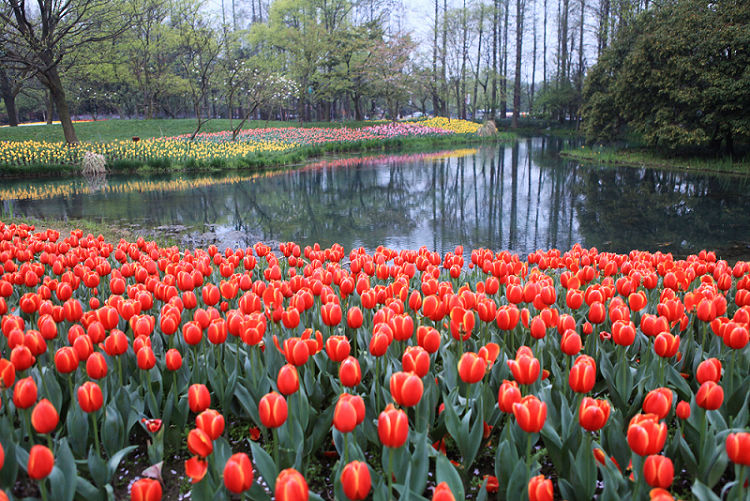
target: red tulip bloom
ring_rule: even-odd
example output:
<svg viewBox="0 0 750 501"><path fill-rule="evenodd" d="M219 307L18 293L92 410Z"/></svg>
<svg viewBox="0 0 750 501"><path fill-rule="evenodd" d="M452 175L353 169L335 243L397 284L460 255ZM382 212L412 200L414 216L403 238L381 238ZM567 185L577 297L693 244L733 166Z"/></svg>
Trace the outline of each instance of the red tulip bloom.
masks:
<svg viewBox="0 0 750 501"><path fill-rule="evenodd" d="M283 396L275 392L270 392L261 398L258 409L261 422L266 428L276 428L284 424L287 418L288 412L287 403Z"/></svg>
<svg viewBox="0 0 750 501"><path fill-rule="evenodd" d="M511 413L513 410L513 404L520 402L522 396L517 382L513 381L504 380L501 385L498 394L498 405L500 410L505 413Z"/></svg>
<svg viewBox="0 0 750 501"><path fill-rule="evenodd" d="M30 451L27 466L27 470L29 477L35 480L40 480L46 478L51 472L54 466L54 457L52 451L44 445L34 445Z"/></svg>
<svg viewBox="0 0 750 501"><path fill-rule="evenodd" d="M340 307L337 303L329 302L330 303L323 304L321 308L321 316L323 321L325 325L330 326L334 326L338 325L341 321L342 317L342 312Z"/></svg>
<svg viewBox="0 0 750 501"><path fill-rule="evenodd" d="M546 403L542 402L536 397L532 395L528 395L520 400L520 402L513 404L513 413L519 426L525 431L529 433L535 433L540 431L544 425L546 419L547 409Z"/></svg>
<svg viewBox="0 0 750 501"><path fill-rule="evenodd" d="M579 409L579 424L585 429L589 431L596 431L602 428L607 422L610 412L610 403L606 400L586 397L582 399Z"/></svg>
<svg viewBox="0 0 750 501"><path fill-rule="evenodd" d="M641 456L646 456L659 453L663 449L667 436L667 427L665 423L659 421L658 415L650 414L637 414L630 421L627 432L627 438L628 444L633 452Z"/></svg>
<svg viewBox="0 0 750 501"><path fill-rule="evenodd" d="M371 480L369 468L366 463L358 461L353 461L346 465L342 471L340 479L345 495L351 500L362 500L367 497L371 489Z"/></svg>
<svg viewBox="0 0 750 501"><path fill-rule="evenodd" d="M571 329L568 329L563 332L560 344L561 350L564 354L571 356L577 355L580 351L582 347L582 341L579 334L575 330Z"/></svg>
<svg viewBox="0 0 750 501"><path fill-rule="evenodd" d="M408 419L406 414L403 410L397 409L389 403L385 410L379 414L377 429L380 440L383 445L393 448L400 448L406 441L408 436L409 428Z"/></svg>
<svg viewBox="0 0 750 501"><path fill-rule="evenodd" d="M534 383L538 379L541 369L539 360L534 357L531 351L528 347L523 346L518 350L516 360L508 360L507 363L515 380L520 384L527 385Z"/></svg>
<svg viewBox="0 0 750 501"><path fill-rule="evenodd" d="M198 383L191 385L188 389L188 401L190 410L195 413L199 413L207 409L211 404L211 398L208 389L205 385Z"/></svg>
<svg viewBox="0 0 750 501"><path fill-rule="evenodd" d="M77 389L77 394L79 405L84 412L89 413L98 411L103 406L103 395L100 386L93 382L86 382Z"/></svg>
<svg viewBox="0 0 750 501"><path fill-rule="evenodd" d="M57 371L62 374L67 374L77 370L79 359L77 354L73 347L67 346L59 349L55 352L54 360Z"/></svg>
<svg viewBox="0 0 750 501"><path fill-rule="evenodd" d="M285 364L280 369L277 376L277 386L280 393L284 395L290 395L298 391L300 384L299 375L295 366L290 364Z"/></svg>
<svg viewBox="0 0 750 501"><path fill-rule="evenodd" d="M348 327L353 329L357 329L362 326L363 322L363 316L362 312L360 308L356 306L349 308L347 315L347 323Z"/></svg>
<svg viewBox="0 0 750 501"><path fill-rule="evenodd" d="M658 455L649 455L646 459L643 465L643 472L644 478L649 485L654 488L662 488L666 489L670 487L673 481L674 473L674 468L671 459L667 457Z"/></svg>
<svg viewBox="0 0 750 501"><path fill-rule="evenodd" d="M420 346L408 346L404 352L402 359L402 367L405 372L414 372L417 376L421 378L425 376L429 370L430 366L430 357L428 352Z"/></svg>
<svg viewBox="0 0 750 501"><path fill-rule="evenodd" d="M593 388L596 381L596 368L595 363L591 357L586 356L586 358L578 358L571 368L569 375L569 385L574 392L579 393L589 393Z"/></svg>
<svg viewBox="0 0 750 501"><path fill-rule="evenodd" d="M750 466L750 433L744 432L740 432L738 433L730 433L727 437L725 443L726 452L729 458L733 463L741 465Z"/></svg>
<svg viewBox="0 0 750 501"><path fill-rule="evenodd" d="M412 407L418 404L423 394L423 384L421 379L414 373L402 372L394 372L390 379L390 390L393 398L400 406L407 407Z"/></svg>
<svg viewBox="0 0 750 501"><path fill-rule="evenodd" d="M722 387L713 381L705 381L700 387L696 395L696 404L700 407L707 410L716 410L722 405L724 397L724 392Z"/></svg>
<svg viewBox="0 0 750 501"><path fill-rule="evenodd" d="M364 420L365 414L365 406L364 401L361 396L345 393L340 396L334 409L333 425L340 433L348 433L352 431Z"/></svg>
<svg viewBox="0 0 750 501"><path fill-rule="evenodd" d="M223 474L225 487L232 493L239 494L247 490L252 486L253 480L253 469L252 464L246 453L236 453L231 456L225 465Z"/></svg>
<svg viewBox="0 0 750 501"><path fill-rule="evenodd" d="M334 362L341 362L349 356L351 348L348 339L344 336L330 336L326 341L326 352L331 360Z"/></svg>
<svg viewBox="0 0 750 501"><path fill-rule="evenodd" d="M187 476L191 478L191 483L195 484L201 481L204 477L207 472L208 464L206 460L201 458L198 456L194 456L185 461L185 471Z"/></svg>
<svg viewBox="0 0 750 501"><path fill-rule="evenodd" d="M59 415L53 404L48 399L43 399L38 402L32 411L31 420L32 425L37 433L42 434L50 433L57 427L59 420Z"/></svg>
<svg viewBox="0 0 750 501"><path fill-rule="evenodd" d="M696 371L696 378L699 383L702 384L708 381L712 381L718 383L721 378L722 372L722 362L716 358L710 358L700 363Z"/></svg>
<svg viewBox="0 0 750 501"><path fill-rule="evenodd" d="M160 501L162 497L162 490L161 483L157 480L148 478L144 478L133 483L131 490L131 501Z"/></svg>
<svg viewBox="0 0 750 501"><path fill-rule="evenodd" d="M485 374L487 367L487 362L485 358L479 357L476 353L470 352L465 352L462 356L458 363L458 373L462 381L471 384L481 381Z"/></svg>
<svg viewBox="0 0 750 501"><path fill-rule="evenodd" d="M550 479L545 479L544 475L538 475L531 478L528 484L528 493L529 501L552 501L554 498L554 494L552 482Z"/></svg>
<svg viewBox="0 0 750 501"><path fill-rule="evenodd" d="M215 410L211 409L207 409L199 414L195 419L196 427L207 433L212 440L216 440L223 433L225 426L225 420L222 414Z"/></svg>
<svg viewBox="0 0 750 501"><path fill-rule="evenodd" d="M304 477L299 472L292 468L288 468L280 472L277 478L274 492L276 501L308 501L309 497L309 489Z"/></svg>
<svg viewBox="0 0 750 501"><path fill-rule="evenodd" d="M137 364L140 370L149 370L155 366L156 361L155 356L151 347L149 346L144 346L138 350L137 355Z"/></svg>
<svg viewBox="0 0 750 501"><path fill-rule="evenodd" d="M177 349L173 348L167 351L165 355L165 362L167 370L174 372L178 370L182 367L183 360L180 353Z"/></svg>
<svg viewBox="0 0 750 501"><path fill-rule="evenodd" d="M682 401L677 404L676 409L676 413L677 417L683 420L688 419L691 414L691 410L690 405L687 401Z"/></svg>
<svg viewBox="0 0 750 501"><path fill-rule="evenodd" d="M13 389L13 402L16 407L20 409L27 409L36 403L38 394L37 385L31 376L18 380L18 381Z"/></svg>
<svg viewBox="0 0 750 501"><path fill-rule="evenodd" d="M654 340L654 350L659 357L666 358L670 358L676 355L679 349L680 343L680 336L674 336L668 332L660 332Z"/></svg>
<svg viewBox="0 0 750 501"><path fill-rule="evenodd" d="M348 356L339 366L339 378L343 386L350 387L356 387L361 381L362 375L359 360L352 356Z"/></svg>
<svg viewBox="0 0 750 501"><path fill-rule="evenodd" d="M16 378L14 365L9 361L5 359L0 358L0 390L12 387L14 383Z"/></svg>
<svg viewBox="0 0 750 501"><path fill-rule="evenodd" d="M643 409L644 413L656 414L660 419L664 419L668 414L671 409L673 400L673 395L672 390L662 387L649 392L644 399L643 404Z"/></svg>
<svg viewBox="0 0 750 501"><path fill-rule="evenodd" d="M437 352L441 343L441 337L439 332L435 328L427 326L419 326L417 329L417 341L418 345L426 350L430 354Z"/></svg>
<svg viewBox="0 0 750 501"><path fill-rule="evenodd" d="M213 451L213 443L211 437L203 430L199 428L190 430L188 435L187 444L190 453L204 458L208 457Z"/></svg>
<svg viewBox="0 0 750 501"><path fill-rule="evenodd" d="M449 486L446 482L442 482L436 486L433 492L432 501L455 501L455 498L452 493Z"/></svg>
<svg viewBox="0 0 750 501"><path fill-rule="evenodd" d="M108 371L106 360L101 352L95 352L86 360L86 367L87 375L92 379L98 380L106 376Z"/></svg>

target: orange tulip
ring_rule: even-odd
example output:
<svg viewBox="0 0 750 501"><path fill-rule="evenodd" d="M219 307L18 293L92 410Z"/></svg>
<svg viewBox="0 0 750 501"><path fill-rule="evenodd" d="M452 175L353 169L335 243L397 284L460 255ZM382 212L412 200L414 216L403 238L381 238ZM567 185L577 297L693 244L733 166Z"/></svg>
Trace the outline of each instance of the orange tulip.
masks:
<svg viewBox="0 0 750 501"><path fill-rule="evenodd" d="M371 480L369 468L366 463L358 461L353 461L346 465L342 471L340 478L345 495L352 500L362 500L367 497L371 489Z"/></svg>
<svg viewBox="0 0 750 501"><path fill-rule="evenodd" d="M552 501L554 497L553 485L551 479L545 479L543 475L538 475L531 478L528 484L528 493L529 501Z"/></svg>
<svg viewBox="0 0 750 501"><path fill-rule="evenodd" d="M393 448L399 448L405 443L408 436L409 428L408 419L406 413L402 410L397 409L390 403L384 411L380 413L377 427L380 440L383 445Z"/></svg>
<svg viewBox="0 0 750 501"><path fill-rule="evenodd" d="M44 445L34 445L31 449L29 455L27 467L27 470L29 477L35 480L41 480L48 476L51 472L54 466L54 457L52 451Z"/></svg>
<svg viewBox="0 0 750 501"><path fill-rule="evenodd" d="M277 428L286 422L288 412L287 403L283 396L276 392L270 392L262 397L259 403L258 411L261 422L266 428Z"/></svg>
<svg viewBox="0 0 750 501"><path fill-rule="evenodd" d="M225 487L232 493L239 494L247 490L252 486L253 480L253 469L252 464L246 453L236 453L231 456L225 465L223 475Z"/></svg>
<svg viewBox="0 0 750 501"><path fill-rule="evenodd" d="M585 429L589 431L596 431L602 428L607 422L610 412L610 403L606 400L586 397L582 399L579 409L579 424Z"/></svg>
<svg viewBox="0 0 750 501"><path fill-rule="evenodd" d="M546 404L533 395L529 395L520 399L520 402L513 404L513 413L519 426L525 431L529 433L535 433L541 430L546 420L547 408Z"/></svg>
<svg viewBox="0 0 750 501"><path fill-rule="evenodd" d="M42 434L46 434L52 432L57 427L59 420L59 415L53 404L48 399L43 399L38 402L31 413L31 423L37 433Z"/></svg>
<svg viewBox="0 0 750 501"><path fill-rule="evenodd" d="M667 427L665 423L659 422L659 418L654 414L637 414L630 421L627 432L627 441L632 451L641 456L646 456L656 454L660 452L664 446L667 436Z"/></svg>
<svg viewBox="0 0 750 501"><path fill-rule="evenodd" d="M275 497L276 501L308 501L309 497L309 490L304 477L299 472L292 468L288 468L280 472L276 480L275 491Z"/></svg>
<svg viewBox="0 0 750 501"><path fill-rule="evenodd" d="M643 465L643 474L646 481L650 487L667 489L672 484L674 475L674 469L672 461L668 457L657 455L649 455L646 459Z"/></svg>
<svg viewBox="0 0 750 501"><path fill-rule="evenodd" d="M162 488L160 482L153 479L146 478L135 481L131 488L131 501L160 501L162 497Z"/></svg>
<svg viewBox="0 0 750 501"><path fill-rule="evenodd" d="M418 404L423 394L423 384L421 379L415 373L401 372L394 372L390 379L390 389L392 397L400 406L407 407L412 407Z"/></svg>

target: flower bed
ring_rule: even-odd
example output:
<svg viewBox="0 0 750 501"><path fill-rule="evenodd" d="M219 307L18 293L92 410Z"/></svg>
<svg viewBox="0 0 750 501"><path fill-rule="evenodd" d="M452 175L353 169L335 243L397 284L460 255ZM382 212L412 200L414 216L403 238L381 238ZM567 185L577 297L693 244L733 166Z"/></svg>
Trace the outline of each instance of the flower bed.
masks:
<svg viewBox="0 0 750 501"><path fill-rule="evenodd" d="M718 491L733 499L744 499L748 444L748 325L750 321L750 264L741 261L731 266L708 251L677 261L667 254L634 251L623 256L580 248L534 252L526 258L479 248L465 257L461 248L443 255L423 249L401 251L306 247L287 242L274 250L261 243L246 249L200 249L182 252L144 241L111 243L77 231L65 237L53 231L0 223L0 396L0 489L7 493L67 499L104 499L118 488L137 500L173 499L190 489L192 499L276 499L280 500L389 498L484 499L494 492L502 499L611 499L672 498L672 494L712 500ZM130 457L147 457L148 476L134 470Z"/></svg>
<svg viewBox="0 0 750 501"><path fill-rule="evenodd" d="M35 141L13 142L0 140L0 166L6 169L41 165L78 166L85 152L91 151L105 156L109 166L124 162L129 164L133 162L155 166L188 163L217 165L239 159L251 159L265 155L278 155L306 148L329 148L356 149L358 145L420 139L434 139L473 133L473 123L460 120L444 121L435 118L432 122L394 122L358 128L304 128L296 127L247 129L240 132L236 140L232 140L232 131L200 134L192 142L189 135L133 141L129 140L71 145L62 142L52 143Z"/></svg>

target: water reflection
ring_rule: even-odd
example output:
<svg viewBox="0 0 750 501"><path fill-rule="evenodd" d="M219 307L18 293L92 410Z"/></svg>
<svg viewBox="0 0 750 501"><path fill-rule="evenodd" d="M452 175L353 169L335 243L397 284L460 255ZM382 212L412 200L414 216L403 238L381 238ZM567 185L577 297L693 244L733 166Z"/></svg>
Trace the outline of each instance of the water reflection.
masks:
<svg viewBox="0 0 750 501"><path fill-rule="evenodd" d="M296 241L304 246L316 242L328 246L336 241L348 249L361 246L371 250L381 245L397 248L417 248L423 245L444 252L460 244L470 248L508 249L523 254L539 248L568 248L576 243L624 253L634 248L687 254L705 247L736 256L747 256L750 237L750 203L747 179L628 168L584 167L558 157L557 153L564 145L560 139L536 138L515 143L471 150L333 160L313 163L302 169L262 175L233 176L222 180L196 177L127 179L109 177L107 186L96 192L60 190L60 194L44 200L16 200L11 203L16 214L125 221L148 226L181 225L209 228L222 245L247 246L258 240ZM149 189L128 189L140 185Z"/></svg>

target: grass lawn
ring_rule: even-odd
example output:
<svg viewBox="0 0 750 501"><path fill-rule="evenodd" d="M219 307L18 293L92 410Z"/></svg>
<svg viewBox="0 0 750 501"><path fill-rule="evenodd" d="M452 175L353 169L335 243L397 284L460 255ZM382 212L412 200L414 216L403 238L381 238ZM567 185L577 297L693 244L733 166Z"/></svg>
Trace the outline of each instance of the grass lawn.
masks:
<svg viewBox="0 0 750 501"><path fill-rule="evenodd" d="M121 139L129 139L135 135L143 139L154 137L167 137L192 133L197 124L195 119L172 119L126 120L115 119L92 122L85 122L74 124L75 129L79 140L85 142L104 142ZM55 142L64 140L62 128L58 123L51 125L41 125L0 128L0 141L24 141L29 140ZM340 122L308 122L301 124L295 121L284 122L259 120L246 122L243 128L286 127L360 127L373 124L373 122L354 121ZM203 125L200 132L216 132L230 130L238 124L240 120L214 119Z"/></svg>

